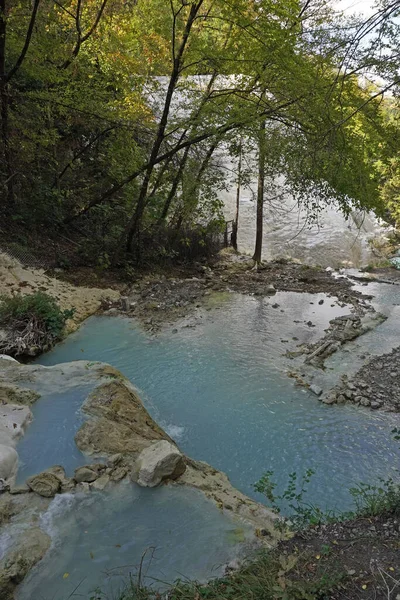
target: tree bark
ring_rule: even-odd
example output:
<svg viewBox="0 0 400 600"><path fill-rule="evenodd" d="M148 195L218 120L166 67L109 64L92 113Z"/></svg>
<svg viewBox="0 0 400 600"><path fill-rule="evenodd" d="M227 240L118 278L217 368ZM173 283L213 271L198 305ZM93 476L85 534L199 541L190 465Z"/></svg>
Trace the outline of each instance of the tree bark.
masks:
<svg viewBox="0 0 400 600"><path fill-rule="evenodd" d="M263 229L263 209L264 199L265 177L265 163L266 155L265 138L266 124L265 120L262 120L260 125L258 139L259 146L258 167L257 205L256 224L256 236L255 249L253 259L256 265L261 264Z"/></svg>
<svg viewBox="0 0 400 600"><path fill-rule="evenodd" d="M235 251L239 250L238 249L237 239L238 233L239 209L240 205L241 178L242 168L242 142L240 142L239 150L238 173L236 195L236 211L235 218L232 224L231 244Z"/></svg>
<svg viewBox="0 0 400 600"><path fill-rule="evenodd" d="M6 0L0 0L0 101L1 107L0 111L1 121L1 146L4 169L4 178L5 176L4 186L6 190L6 196L4 210L6 212L14 205L14 198L13 175L9 143L8 108L8 90L6 69L5 60L6 38Z"/></svg>
<svg viewBox="0 0 400 600"><path fill-rule="evenodd" d="M189 38L190 32L198 12L204 0L199 0L192 5L187 20L181 42L178 51L175 56L174 44L176 39L173 39L173 65L171 73L162 115L150 156L149 163L145 173L134 213L126 228L124 235L127 239L127 251L132 251L133 240L138 232L142 219L146 203L146 198L150 181L164 137L169 115L172 99L180 74L184 52Z"/></svg>

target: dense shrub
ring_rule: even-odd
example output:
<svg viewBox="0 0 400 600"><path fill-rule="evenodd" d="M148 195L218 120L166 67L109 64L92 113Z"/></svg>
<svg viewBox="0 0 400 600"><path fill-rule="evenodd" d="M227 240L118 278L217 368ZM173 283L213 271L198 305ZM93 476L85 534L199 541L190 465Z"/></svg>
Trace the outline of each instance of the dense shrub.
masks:
<svg viewBox="0 0 400 600"><path fill-rule="evenodd" d="M63 332L67 319L72 317L74 310L61 310L55 300L45 293L37 292L30 295L17 295L10 297L0 296L0 326L4 332L0 340L0 352L15 356L24 355L34 356L46 350L62 337Z"/></svg>

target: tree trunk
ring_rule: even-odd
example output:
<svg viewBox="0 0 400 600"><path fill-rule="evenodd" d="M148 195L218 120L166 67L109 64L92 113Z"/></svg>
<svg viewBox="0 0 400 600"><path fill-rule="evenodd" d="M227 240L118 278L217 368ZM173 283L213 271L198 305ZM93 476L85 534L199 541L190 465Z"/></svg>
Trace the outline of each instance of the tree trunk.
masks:
<svg viewBox="0 0 400 600"><path fill-rule="evenodd" d="M240 143L239 151L238 172L237 186L236 195L236 213L235 218L232 224L231 244L235 251L239 250L238 249L237 241L238 229L239 212L240 200L241 180L242 164L242 143Z"/></svg>
<svg viewBox="0 0 400 600"><path fill-rule="evenodd" d="M263 208L264 198L265 176L265 158L266 160L265 135L266 127L265 120L263 120L260 125L259 134L259 145L258 168L257 206L256 227L256 238L255 249L253 259L257 265L261 263L262 249L263 225Z"/></svg>
<svg viewBox="0 0 400 600"><path fill-rule="evenodd" d="M1 106L0 110L1 122L1 151L4 167L4 178L5 176L4 186L6 190L6 200L4 208L6 213L10 210L14 203L14 197L13 176L12 165L9 142L8 97L8 90L6 69L5 60L6 34L6 0L0 0L0 102Z"/></svg>
<svg viewBox="0 0 400 600"><path fill-rule="evenodd" d="M127 237L127 252L131 251L134 239L139 230L146 204L146 198L151 177L162 144L164 140L165 131L167 126L172 99L180 74L184 52L186 47L192 26L204 0L199 0L191 6L180 46L176 55L174 49L175 39L173 35L173 65L164 105L163 111L151 153L148 166L146 170L140 191L135 211L126 228L124 233Z"/></svg>

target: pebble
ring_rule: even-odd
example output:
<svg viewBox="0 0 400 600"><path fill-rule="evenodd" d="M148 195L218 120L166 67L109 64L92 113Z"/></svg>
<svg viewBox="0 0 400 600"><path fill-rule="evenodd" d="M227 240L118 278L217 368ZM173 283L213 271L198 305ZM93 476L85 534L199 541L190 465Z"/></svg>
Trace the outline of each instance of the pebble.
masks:
<svg viewBox="0 0 400 600"><path fill-rule="evenodd" d="M309 390L315 394L315 395L320 396L321 396L322 392L323 392L322 388L321 388L315 384L311 384Z"/></svg>

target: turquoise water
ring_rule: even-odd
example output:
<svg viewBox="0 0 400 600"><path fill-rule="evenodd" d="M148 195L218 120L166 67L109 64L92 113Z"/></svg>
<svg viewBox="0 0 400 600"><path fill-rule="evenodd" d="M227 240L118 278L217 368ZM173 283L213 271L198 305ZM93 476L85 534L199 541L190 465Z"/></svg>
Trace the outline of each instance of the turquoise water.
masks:
<svg viewBox="0 0 400 600"><path fill-rule="evenodd" d="M44 470L50 466L59 464L64 467L68 476L72 476L75 468L88 463L88 458L80 452L74 441L74 436L84 421L84 416L80 409L83 402L91 390L93 386L86 386L74 387L51 394L43 394L40 400L32 408L34 418L23 437L18 444L19 465L17 482L23 482L30 476Z"/></svg>
<svg viewBox="0 0 400 600"><path fill-rule="evenodd" d="M17 596L18 600L68 600L72 598L89 599L95 589L99 587L106 598L117 598L129 581L129 575L135 578L141 561L143 581L160 589L164 583L188 577L205 580L223 573L223 565L238 555L238 543L250 538L251 533L248 527L234 523L226 517L198 491L187 488L162 487L155 490L145 489L129 483L119 485L104 493L96 493L75 495L67 494L56 496L47 512L42 518L42 527L52 536L53 546L46 556L24 581Z"/></svg>
<svg viewBox="0 0 400 600"><path fill-rule="evenodd" d="M332 317L348 313L349 309L322 295L279 293L271 300L232 294L211 311L204 311L157 336L148 335L135 321L118 317L92 317L76 332L38 361L47 366L79 359L107 362L119 369L137 386L148 410L176 441L187 455L205 461L226 472L235 487L261 501L252 485L268 470L273 470L281 490L287 480L288 473L313 468L316 472L310 484L307 499L323 508L346 509L352 505L348 489L358 481L373 482L392 474L399 465L397 444L393 442L390 431L399 421L398 416L373 412L349 406L326 407L313 394L297 386L284 372L293 365L283 355L286 350L295 350L300 341L316 342ZM143 554L147 581L158 587L179 577L205 580L220 573L224 564L249 547L241 542L251 539L252 533L237 522L230 520L196 490L177 487L142 489L128 481L104 493L56 496L41 522L53 538L52 548L21 586L18 599L63 600L80 597L88 599L90 591L99 585L112 599L126 583L128 574L134 574ZM33 408L34 421L18 448L23 462L20 477L58 463L65 465L69 471L86 461L74 446L73 436L84 417L79 407L89 388L61 378L58 393L52 393L51 386ZM372 348L374 343L368 333L363 340ZM397 328L392 322L391 335ZM340 362L339 352L334 359Z"/></svg>
<svg viewBox="0 0 400 600"><path fill-rule="evenodd" d="M398 465L397 445L391 440L390 431L399 420L396 416L376 413L349 406L328 407L319 403L313 394L297 386L282 372L289 366L281 354L287 349L293 350L300 340L315 341L321 333L306 324L309 320L323 328L334 315L348 313L348 308L331 307L332 300L326 298L322 306L318 305L318 295L280 293L271 300L232 295L220 307L195 321L197 327L181 327L176 334L169 330L156 337L148 335L134 321L122 318L94 317L50 353L42 357L39 362L48 365L84 358L88 360L107 362L119 369L139 388L143 401L152 415L174 438L185 453L196 459L204 460L227 473L234 485L247 494L259 499L252 486L268 470L274 470L277 482L283 486L290 471L301 473L311 467L317 472L310 485L308 498L324 508L345 509L350 507L349 487L357 481L372 481L390 475ZM271 308L274 301L281 305L278 309Z"/></svg>

